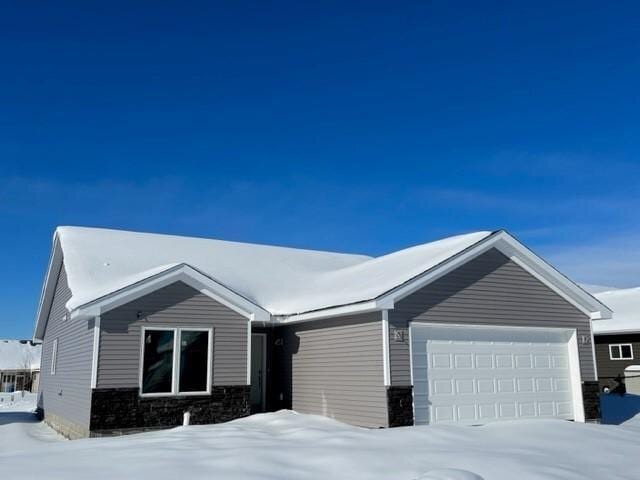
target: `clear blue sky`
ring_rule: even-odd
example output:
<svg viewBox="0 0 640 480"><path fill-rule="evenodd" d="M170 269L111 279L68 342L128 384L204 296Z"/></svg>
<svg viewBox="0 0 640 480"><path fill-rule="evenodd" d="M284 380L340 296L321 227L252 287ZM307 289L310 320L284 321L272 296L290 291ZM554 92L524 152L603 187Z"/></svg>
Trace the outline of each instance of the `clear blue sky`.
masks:
<svg viewBox="0 0 640 480"><path fill-rule="evenodd" d="M4 4L0 18L0 259L5 272L0 279L0 337L30 337L53 230L59 224L87 225L201 236L377 255L451 234L504 227L578 281L624 286L640 285L640 116L640 60L639 5L635 2L317 2L183 2L25 2Z"/></svg>

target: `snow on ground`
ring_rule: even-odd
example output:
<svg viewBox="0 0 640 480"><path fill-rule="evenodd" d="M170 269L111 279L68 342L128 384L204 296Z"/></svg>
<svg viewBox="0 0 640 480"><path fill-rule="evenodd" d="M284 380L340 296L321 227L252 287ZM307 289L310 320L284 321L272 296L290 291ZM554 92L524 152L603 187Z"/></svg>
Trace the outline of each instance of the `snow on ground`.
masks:
<svg viewBox="0 0 640 480"><path fill-rule="evenodd" d="M36 398L36 394L24 392L14 392L12 393L0 393L0 470L2 470L3 457L10 456L14 453L20 454L34 447L39 447L51 442L64 440L63 438L44 424L38 421L34 414Z"/></svg>
<svg viewBox="0 0 640 480"><path fill-rule="evenodd" d="M131 479L151 478L155 480L200 479L337 480L341 479L398 480L496 480L561 479L566 480L603 479L638 479L637 460L640 429L632 427L579 424L558 420L519 421L498 423L480 427L446 426L426 426L374 430L352 427L324 417L298 414L288 411L257 415L225 424L186 427L122 437L63 441L27 412L34 405L23 403L0 409L0 469L3 478L38 479Z"/></svg>

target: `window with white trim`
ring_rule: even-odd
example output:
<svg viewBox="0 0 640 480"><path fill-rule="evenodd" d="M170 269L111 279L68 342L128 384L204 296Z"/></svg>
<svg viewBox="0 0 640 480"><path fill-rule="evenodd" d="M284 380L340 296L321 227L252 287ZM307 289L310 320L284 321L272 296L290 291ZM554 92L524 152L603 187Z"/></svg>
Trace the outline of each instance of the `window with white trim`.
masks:
<svg viewBox="0 0 640 480"><path fill-rule="evenodd" d="M57 338L53 340L52 348L51 365L51 375L55 375L56 371L57 363L58 343L58 340Z"/></svg>
<svg viewBox="0 0 640 480"><path fill-rule="evenodd" d="M147 395L208 394L211 389L212 336L212 329L186 328L146 328L142 330L142 355L140 385L140 394Z"/></svg>
<svg viewBox="0 0 640 480"><path fill-rule="evenodd" d="M609 344L610 360L633 360L633 349L632 344Z"/></svg>

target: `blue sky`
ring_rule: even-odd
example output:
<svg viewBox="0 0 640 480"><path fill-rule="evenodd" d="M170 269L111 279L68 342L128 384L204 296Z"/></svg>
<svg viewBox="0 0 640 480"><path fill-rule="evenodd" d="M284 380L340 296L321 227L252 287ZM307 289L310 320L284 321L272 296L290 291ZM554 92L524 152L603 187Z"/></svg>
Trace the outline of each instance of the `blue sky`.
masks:
<svg viewBox="0 0 640 480"><path fill-rule="evenodd" d="M640 195L639 126L640 40L636 24L640 8L635 2L397 2L183 2L54 2L5 5L0 20L0 257L6 273L0 280L0 337L30 337L53 230L59 224L87 225L200 236L377 255L451 234L504 227L577 281L623 286L640 285Z"/></svg>

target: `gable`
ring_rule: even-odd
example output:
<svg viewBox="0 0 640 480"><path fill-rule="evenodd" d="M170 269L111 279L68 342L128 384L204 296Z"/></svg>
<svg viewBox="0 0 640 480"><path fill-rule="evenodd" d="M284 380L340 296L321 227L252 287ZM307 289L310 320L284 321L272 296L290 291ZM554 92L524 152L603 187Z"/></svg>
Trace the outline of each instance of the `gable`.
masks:
<svg viewBox="0 0 640 480"><path fill-rule="evenodd" d="M394 309L389 311L389 323L392 329L404 332L397 341L390 335L391 380L394 385L409 384L410 378L408 327L411 321L465 325L497 325L513 327L538 327L575 329L580 340L578 346L582 376L586 379L596 379L592 351L591 322L589 317L511 259L496 249L491 249L397 302Z"/></svg>
<svg viewBox="0 0 640 480"><path fill-rule="evenodd" d="M67 301L71 298L71 292L68 286L66 270L63 263L62 263L55 281L55 286L53 290L53 297L51 303L51 307L46 322L42 330L42 338L43 340L50 325L63 321L68 312L66 305Z"/></svg>
<svg viewBox="0 0 640 480"><path fill-rule="evenodd" d="M462 304L473 303L479 316L498 319L502 317L529 322L539 321L541 316L549 315L553 318L588 318L586 315L516 263L498 250L493 248L396 303L395 310L406 312L417 318L427 311L430 318L447 318L458 310Z"/></svg>

